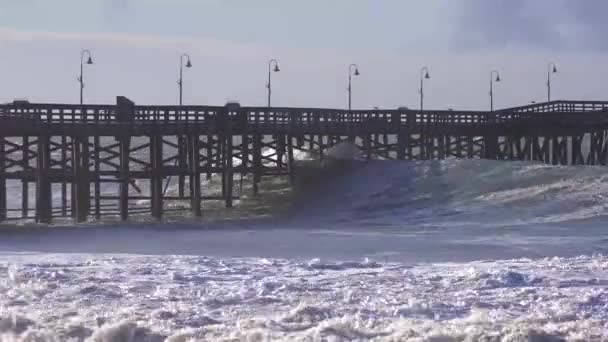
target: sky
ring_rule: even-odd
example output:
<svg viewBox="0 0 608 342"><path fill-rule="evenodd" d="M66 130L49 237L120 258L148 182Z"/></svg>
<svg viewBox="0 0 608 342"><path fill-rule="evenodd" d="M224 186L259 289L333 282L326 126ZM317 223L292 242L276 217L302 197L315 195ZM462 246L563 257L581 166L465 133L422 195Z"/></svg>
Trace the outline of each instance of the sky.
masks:
<svg viewBox="0 0 608 342"><path fill-rule="evenodd" d="M184 72L184 104L219 105L235 100L244 105L264 105L266 100L266 82L269 58L277 58L282 72L272 74L274 106L284 106L344 108L347 104L348 65L358 64L361 74L353 79L353 106L359 108L418 107L421 67L428 66L431 78L425 81L425 108L486 110L489 106L489 84L491 70L499 70L502 81L495 84L495 106L499 108L545 101L548 62L556 62L559 72L552 75L553 99L606 100L603 81L608 77L608 24L604 19L608 1L601 0L212 0L0 0L0 103L24 97L33 102L77 102L79 93L78 77L81 49L92 50L94 64L85 66L85 102L90 103L113 103L118 95L127 96L139 104L176 104L178 100L177 80L181 53L189 53L194 67Z"/></svg>

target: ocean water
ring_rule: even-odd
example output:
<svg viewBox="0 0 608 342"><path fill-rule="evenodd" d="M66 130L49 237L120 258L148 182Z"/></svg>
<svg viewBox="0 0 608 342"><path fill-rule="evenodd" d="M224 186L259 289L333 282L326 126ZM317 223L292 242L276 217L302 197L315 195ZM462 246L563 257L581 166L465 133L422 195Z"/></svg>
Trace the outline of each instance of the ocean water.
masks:
<svg viewBox="0 0 608 342"><path fill-rule="evenodd" d="M284 179L267 180L262 186L262 197L246 196L250 191L246 185L234 211L225 211L217 204L204 206L206 217L201 223L176 212L163 223L144 222L114 223L48 227L8 226L0 230L0 341L271 341L602 341L608 334L608 232L607 228L608 176L604 167L563 167L524 162L452 159L414 162L342 160L322 165L313 161L301 162L301 173L292 191Z"/></svg>

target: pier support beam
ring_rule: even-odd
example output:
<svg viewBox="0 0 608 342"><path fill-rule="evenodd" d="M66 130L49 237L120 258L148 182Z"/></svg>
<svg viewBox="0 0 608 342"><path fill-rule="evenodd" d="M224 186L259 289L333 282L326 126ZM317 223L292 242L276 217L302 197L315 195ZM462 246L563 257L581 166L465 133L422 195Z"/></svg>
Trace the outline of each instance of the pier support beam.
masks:
<svg viewBox="0 0 608 342"><path fill-rule="evenodd" d="M223 127L223 135L221 140L224 146L222 158L223 164L223 184L225 204L226 208L232 208L233 204L234 169L233 164L233 124L232 117L238 117L240 113L240 105L232 103L226 105L222 114L221 123Z"/></svg>
<svg viewBox="0 0 608 342"><path fill-rule="evenodd" d="M233 152L233 147L232 134L226 135L225 145L224 152L225 150L224 159L224 169L225 191L225 204L227 208L232 208L233 204L233 189L234 181L233 162L232 158Z"/></svg>
<svg viewBox="0 0 608 342"><path fill-rule="evenodd" d="M207 181L210 181L212 176L212 170L214 163L214 153L213 148L215 141L213 135L207 135L206 138L206 152L205 156L206 160L206 177Z"/></svg>
<svg viewBox="0 0 608 342"><path fill-rule="evenodd" d="M89 160L88 137L76 136L72 138L73 142L73 155L72 159L73 167L72 197L72 213L77 222L85 222L88 216L90 207L90 193Z"/></svg>
<svg viewBox="0 0 608 342"><path fill-rule="evenodd" d="M119 201L120 213L121 220L126 221L129 215L129 194L130 174L129 163L130 145L131 139L128 135L120 138L120 183L119 187L120 197Z"/></svg>
<svg viewBox="0 0 608 342"><path fill-rule="evenodd" d="M188 153L187 138L182 135L178 135L177 139L178 149L178 157L177 155L178 161L178 166L180 171L180 175L178 177L178 195L181 199L185 197L185 176L183 172L187 169L187 157Z"/></svg>
<svg viewBox="0 0 608 342"><path fill-rule="evenodd" d="M150 137L150 145L151 177L151 205L152 215L156 220L161 220L163 215L163 143L162 136L158 135L154 135Z"/></svg>
<svg viewBox="0 0 608 342"><path fill-rule="evenodd" d="M285 152L285 141L286 137L284 134L280 134L276 136L277 141L276 150L277 165L276 165L278 169L283 169L284 165L283 161Z"/></svg>
<svg viewBox="0 0 608 342"><path fill-rule="evenodd" d="M293 186L295 183L295 163L293 147L293 138L291 135L287 135L287 141L288 163L288 169L290 184Z"/></svg>
<svg viewBox="0 0 608 342"><path fill-rule="evenodd" d="M61 183L61 213L62 217L67 217L67 210L68 206L67 202L68 198L67 193L67 180L69 179L68 166L68 147L67 136L63 135L60 142L61 146L60 148L61 154L61 165L63 173Z"/></svg>
<svg viewBox="0 0 608 342"><path fill-rule="evenodd" d="M259 184L261 180L262 172L262 143L263 135L255 134L253 137L253 149L252 153L253 159L253 194L258 196L259 190Z"/></svg>
<svg viewBox="0 0 608 342"><path fill-rule="evenodd" d="M399 131L397 139L397 159L400 160L405 160L406 156L407 137L409 134L404 133L406 132Z"/></svg>
<svg viewBox="0 0 608 342"><path fill-rule="evenodd" d="M198 217L202 217L201 202L201 184L200 161L200 148L199 144L200 140L198 135L193 135L189 137L190 165L190 177L191 199L191 209L193 216Z"/></svg>
<svg viewBox="0 0 608 342"><path fill-rule="evenodd" d="M29 167L29 136L23 136L22 138L21 159L22 157L21 166L22 170L25 176L22 179L22 218L27 218L29 214L29 177L28 175L30 170Z"/></svg>
<svg viewBox="0 0 608 342"><path fill-rule="evenodd" d="M45 224L50 224L52 219L52 197L50 177L51 166L50 139L48 135L38 136L37 158L36 196L36 221Z"/></svg>
<svg viewBox="0 0 608 342"><path fill-rule="evenodd" d="M5 142L5 138L0 136L0 222L4 221L8 218L7 211L7 196L6 179L5 175L6 171L6 161Z"/></svg>
<svg viewBox="0 0 608 342"><path fill-rule="evenodd" d="M101 216L101 193L100 170L100 139L99 135L94 135L94 158L95 162L94 175L93 180L94 178L94 204L95 218L100 220Z"/></svg>
<svg viewBox="0 0 608 342"><path fill-rule="evenodd" d="M372 138L370 134L366 134L363 138L364 149L365 151L365 156L366 160L371 160L372 158L373 153L372 150L372 141L371 143Z"/></svg>

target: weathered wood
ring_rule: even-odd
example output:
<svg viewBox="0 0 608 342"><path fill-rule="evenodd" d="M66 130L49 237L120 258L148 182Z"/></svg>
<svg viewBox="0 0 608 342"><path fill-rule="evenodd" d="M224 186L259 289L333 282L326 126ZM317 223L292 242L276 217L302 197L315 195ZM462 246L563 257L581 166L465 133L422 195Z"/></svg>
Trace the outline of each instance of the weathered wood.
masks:
<svg viewBox="0 0 608 342"><path fill-rule="evenodd" d="M222 138L223 150L222 159L224 163L224 172L222 173L223 187L224 190L223 195L225 198L225 206L230 209L233 205L233 190L234 180L233 149L233 125L230 114L235 111L240 111L240 106L233 104L228 104L223 112L222 123L224 133Z"/></svg>
<svg viewBox="0 0 608 342"><path fill-rule="evenodd" d="M190 165L191 169L191 177L190 181L191 185L191 209L193 216L198 217L202 217L201 202L201 188L200 157L200 150L199 143L200 141L198 135L194 135L189 138L190 140L190 147L191 161Z"/></svg>
<svg viewBox="0 0 608 342"><path fill-rule="evenodd" d="M70 137L71 151L71 164L72 166L71 171L72 171L70 187L70 202L71 216L75 221L78 216L78 210L79 206L77 205L78 197L78 182L80 175L80 167L79 163L80 159L80 147L77 142L74 136Z"/></svg>
<svg viewBox="0 0 608 342"><path fill-rule="evenodd" d="M163 216L163 177L164 179L163 170L163 140L161 135L155 135L150 137L150 148L152 169L151 186L151 205L152 215L156 220L161 220Z"/></svg>
<svg viewBox="0 0 608 342"><path fill-rule="evenodd" d="M68 207L67 203L68 199L67 190L67 186L69 178L68 175L68 154L69 148L67 140L67 136L62 135L60 145L61 143L61 166L64 173L64 177L62 177L61 186L61 215L66 218L67 212Z"/></svg>
<svg viewBox="0 0 608 342"><path fill-rule="evenodd" d="M363 137L364 150L365 152L365 157L367 160L371 160L372 158L373 153L372 148L372 139L371 135L368 134Z"/></svg>
<svg viewBox="0 0 608 342"><path fill-rule="evenodd" d="M130 146L131 142L131 138L127 136L120 138L120 183L119 187L120 197L119 203L120 211L120 216L123 221L127 220L129 215L129 186L130 182L129 161Z"/></svg>
<svg viewBox="0 0 608 342"><path fill-rule="evenodd" d="M100 136L95 134L94 139L94 154L95 166L93 180L94 178L94 196L95 216L96 220L101 218L101 194L100 171Z"/></svg>
<svg viewBox="0 0 608 342"><path fill-rule="evenodd" d="M261 180L262 172L262 150L261 150L263 135L255 134L253 138L253 194L258 196L259 190L259 184Z"/></svg>
<svg viewBox="0 0 608 342"><path fill-rule="evenodd" d="M178 165L181 170L186 170L186 161L188 152L187 147L186 138L180 134L177 139L178 161ZM184 197L185 193L185 175L178 175L178 193L180 197Z"/></svg>
<svg viewBox="0 0 608 342"><path fill-rule="evenodd" d="M207 135L207 146L205 158L206 158L206 177L207 181L211 180L214 156L213 146L215 139L214 141L213 135Z"/></svg>
<svg viewBox="0 0 608 342"><path fill-rule="evenodd" d="M36 191L36 220L41 223L50 224L52 216L52 200L51 183L49 179L51 155L50 150L50 140L49 136L42 135L38 137L37 152L37 161L36 166L37 170Z"/></svg>
<svg viewBox="0 0 608 342"><path fill-rule="evenodd" d="M7 197L6 176L5 178L6 170L6 163L5 142L5 138L0 136L0 222L4 221L8 218L7 203Z"/></svg>
<svg viewBox="0 0 608 342"><path fill-rule="evenodd" d="M277 142L276 149L277 159L276 164L279 169L280 169L284 168L284 162L285 146L285 142L286 136L282 134L278 134L276 138Z"/></svg>
<svg viewBox="0 0 608 342"><path fill-rule="evenodd" d="M22 211L21 216L24 218L28 217L29 211L29 192L28 179L23 177L21 181L22 183ZM23 171L29 171L29 136L22 136L22 152L21 156L22 160L21 166Z"/></svg>
<svg viewBox="0 0 608 342"><path fill-rule="evenodd" d="M287 138L288 166L287 164L288 169L290 184L293 185L295 184L295 163L293 147L293 139L291 135L288 135Z"/></svg>
<svg viewBox="0 0 608 342"><path fill-rule="evenodd" d="M82 216L77 219L81 222L86 221L88 216L90 213L91 202L90 189L91 184L90 179L90 159L89 140L89 136L87 136L82 138L81 145L82 168L80 173L81 177L79 186L82 190L79 200L82 204L83 209L81 212Z"/></svg>

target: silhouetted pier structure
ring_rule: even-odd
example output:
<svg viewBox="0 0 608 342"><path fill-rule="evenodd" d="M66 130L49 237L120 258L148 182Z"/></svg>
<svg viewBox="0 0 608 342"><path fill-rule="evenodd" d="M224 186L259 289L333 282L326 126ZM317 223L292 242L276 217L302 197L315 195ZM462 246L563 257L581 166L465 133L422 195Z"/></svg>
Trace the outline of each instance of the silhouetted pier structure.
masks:
<svg viewBox="0 0 608 342"><path fill-rule="evenodd" d="M608 161L608 102L574 101L557 101L489 112L480 111L352 110L297 108L242 107L237 104L222 106L140 106L123 97L118 97L116 104L104 105L41 104L16 102L0 106L0 221L16 219L49 223L56 217L72 217L78 222L100 218L104 215L118 216L124 219L143 210L160 220L169 201L189 201L193 216L202 216L204 201L221 200L230 208L234 198L235 176L251 175L254 193L262 177L294 174L294 150L313 152L322 158L328 148L342 141L350 141L359 147L364 157L409 160L443 159L448 157L535 161L557 165L605 165ZM222 196L209 197L201 177L219 176L222 180ZM7 208L7 186L10 182L12 187L20 186L20 208ZM177 194L168 195L165 190L168 178L177 180ZM104 183L112 183L116 188L113 195L101 190ZM145 191L139 188L143 181L149 184ZM145 209L133 203L146 203ZM275 152L266 155L263 150Z"/></svg>

